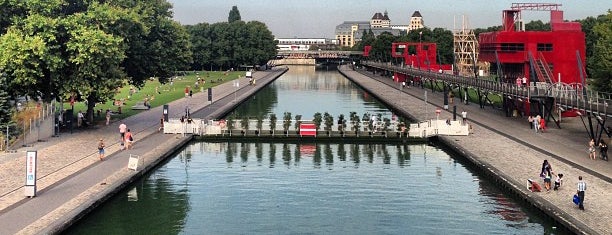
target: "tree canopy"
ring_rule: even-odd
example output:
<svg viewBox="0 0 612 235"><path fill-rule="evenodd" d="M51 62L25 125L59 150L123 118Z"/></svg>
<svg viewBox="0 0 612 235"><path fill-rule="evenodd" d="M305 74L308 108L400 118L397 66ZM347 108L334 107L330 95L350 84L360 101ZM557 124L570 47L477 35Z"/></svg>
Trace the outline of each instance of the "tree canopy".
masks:
<svg viewBox="0 0 612 235"><path fill-rule="evenodd" d="M588 69L592 77L594 86L597 90L609 93L612 93L612 80L611 82L612 74L612 11L609 10L607 15L604 15L598 18L597 22L593 25L593 33L596 39L593 46L592 56L588 57Z"/></svg>
<svg viewBox="0 0 612 235"><path fill-rule="evenodd" d="M230 23L237 21L240 21L241 19L240 13L237 7L238 6L233 6L229 13L228 20L229 24Z"/></svg>
<svg viewBox="0 0 612 235"><path fill-rule="evenodd" d="M219 69L236 68L243 65L248 66L265 64L276 55L276 42L271 32L264 23L256 21L246 22L239 20L230 23L226 22L214 23L215 24L202 23L194 25L187 25L185 27L190 36L193 47L193 62L190 67L195 70L210 69Z"/></svg>
<svg viewBox="0 0 612 235"><path fill-rule="evenodd" d="M74 95L79 100L88 102L87 117L91 120L93 116L93 108L96 102L103 102L113 97L115 90L126 82L140 87L150 76L158 76L162 83L177 70L186 69L191 60L191 54L189 36L183 28L171 19L171 4L163 0L126 0L110 1L96 0L90 1L68 0L34 0L25 2L19 1L0 1L0 70L8 79L7 90L11 97L26 95L32 98L48 101L54 99L65 100Z"/></svg>

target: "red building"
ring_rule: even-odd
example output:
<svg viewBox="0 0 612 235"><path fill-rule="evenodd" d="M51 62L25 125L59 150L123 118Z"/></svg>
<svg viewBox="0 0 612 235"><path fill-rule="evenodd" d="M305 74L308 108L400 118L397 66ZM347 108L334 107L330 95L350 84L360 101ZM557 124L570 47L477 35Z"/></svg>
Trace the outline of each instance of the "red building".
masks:
<svg viewBox="0 0 612 235"><path fill-rule="evenodd" d="M489 62L494 66L499 63L503 77L507 81L512 81L518 77L526 76L530 80L534 79L539 82L557 83L560 75L561 83L572 84L578 83L582 85L581 72L585 77L585 35L581 30L581 25L576 22L563 22L563 12L558 9L561 4L536 3L513 3L512 9L503 11L503 31L483 33L479 34L479 60ZM521 29L521 12L527 10L550 11L550 19L551 31L525 31Z"/></svg>
<svg viewBox="0 0 612 235"><path fill-rule="evenodd" d="M428 42L398 42L396 43L392 43L392 57L397 58L403 58L405 64L414 68L425 70L437 71L441 69L444 70L450 70L451 65L441 65L437 63L437 44Z"/></svg>

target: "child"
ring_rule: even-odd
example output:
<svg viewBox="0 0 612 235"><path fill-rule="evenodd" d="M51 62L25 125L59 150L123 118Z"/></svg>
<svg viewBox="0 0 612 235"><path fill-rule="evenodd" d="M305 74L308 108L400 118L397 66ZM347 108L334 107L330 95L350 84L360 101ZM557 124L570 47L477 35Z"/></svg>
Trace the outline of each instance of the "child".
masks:
<svg viewBox="0 0 612 235"><path fill-rule="evenodd" d="M105 145L103 141L103 139L100 139L98 144L99 156L100 161L103 161L104 157L105 151L104 152Z"/></svg>
<svg viewBox="0 0 612 235"><path fill-rule="evenodd" d="M545 173L544 184L547 191L548 192L551 188L551 182L552 174L549 168L548 167L545 171Z"/></svg>
<svg viewBox="0 0 612 235"><path fill-rule="evenodd" d="M557 174L557 176L555 180L554 187L553 189L555 190L559 190L558 189L560 186L562 182L562 180L563 174Z"/></svg>

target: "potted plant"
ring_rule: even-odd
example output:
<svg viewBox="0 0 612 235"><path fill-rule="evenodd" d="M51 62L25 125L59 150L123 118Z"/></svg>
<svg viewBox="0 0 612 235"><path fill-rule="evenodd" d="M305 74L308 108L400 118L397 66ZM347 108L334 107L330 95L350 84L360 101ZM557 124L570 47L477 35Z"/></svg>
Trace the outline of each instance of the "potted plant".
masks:
<svg viewBox="0 0 612 235"><path fill-rule="evenodd" d="M302 119L302 115L296 115L295 118L295 122L294 127L296 131L296 133L298 133L299 135L300 130L300 126L302 122L301 119Z"/></svg>
<svg viewBox="0 0 612 235"><path fill-rule="evenodd" d="M344 129L346 125L346 120L343 114L340 114L338 118L338 131L340 131L341 136L344 137Z"/></svg>
<svg viewBox="0 0 612 235"><path fill-rule="evenodd" d="M313 121L315 125L315 129L317 133L320 128L322 121L322 117L321 113L317 112L318 113L315 113L313 117Z"/></svg>
<svg viewBox="0 0 612 235"><path fill-rule="evenodd" d="M249 118L246 116L241 119L241 124L242 130L241 132L244 137L248 132L249 124Z"/></svg>
<svg viewBox="0 0 612 235"><path fill-rule="evenodd" d="M270 128L270 134L273 135L274 135L274 132L276 127L276 123L277 119L276 114L270 114L269 118Z"/></svg>
<svg viewBox="0 0 612 235"><path fill-rule="evenodd" d="M323 116L325 127L326 132L327 130L328 137L332 135L331 134L333 123L333 116L331 115L327 112L325 112Z"/></svg>
<svg viewBox="0 0 612 235"><path fill-rule="evenodd" d="M257 128L256 132L257 136L260 136L261 130L263 126L263 118L260 114L260 116L257 116L256 127Z"/></svg>
<svg viewBox="0 0 612 235"><path fill-rule="evenodd" d="M290 112L286 112L284 113L283 122L283 129L286 136L288 136L288 131L291 124L292 119L291 121L292 116Z"/></svg>
<svg viewBox="0 0 612 235"><path fill-rule="evenodd" d="M366 127L365 125L364 127L364 131L368 131L368 134L371 138L372 136L373 126L373 122L372 122L370 113L366 112L362 117L362 123L367 123Z"/></svg>
<svg viewBox="0 0 612 235"><path fill-rule="evenodd" d="M357 112L351 112L350 114L350 118L352 125L352 129L357 137L359 136L360 120L359 116L355 113Z"/></svg>
<svg viewBox="0 0 612 235"><path fill-rule="evenodd" d="M389 130L389 126L391 125L390 120L389 118L384 118L383 121L383 128L384 136L387 137L387 133Z"/></svg>
<svg viewBox="0 0 612 235"><path fill-rule="evenodd" d="M227 119L226 122L227 129L229 133L230 136L232 136L232 132L234 128L234 120L233 116L230 115Z"/></svg>

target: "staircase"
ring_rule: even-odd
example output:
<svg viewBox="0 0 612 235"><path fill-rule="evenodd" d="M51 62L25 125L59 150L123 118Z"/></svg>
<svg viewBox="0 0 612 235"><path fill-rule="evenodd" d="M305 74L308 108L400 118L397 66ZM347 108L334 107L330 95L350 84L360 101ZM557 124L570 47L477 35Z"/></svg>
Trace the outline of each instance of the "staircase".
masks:
<svg viewBox="0 0 612 235"><path fill-rule="evenodd" d="M554 83L552 81L552 72L549 67L548 64L545 59L541 52L539 52L537 58L534 59L534 61L536 66L535 68L537 76L539 82L545 82L550 84Z"/></svg>

